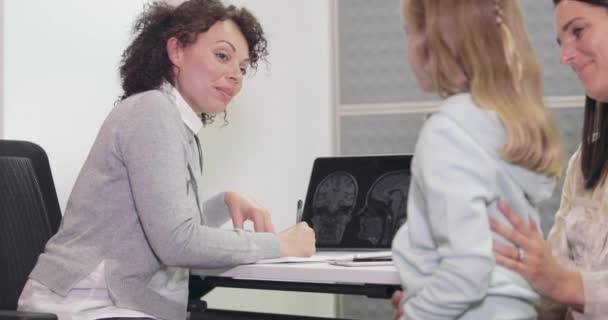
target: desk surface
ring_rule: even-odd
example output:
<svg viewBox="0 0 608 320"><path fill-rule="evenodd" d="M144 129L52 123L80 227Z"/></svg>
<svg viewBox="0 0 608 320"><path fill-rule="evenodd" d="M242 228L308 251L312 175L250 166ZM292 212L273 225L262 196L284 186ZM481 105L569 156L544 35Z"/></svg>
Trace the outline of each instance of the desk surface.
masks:
<svg viewBox="0 0 608 320"><path fill-rule="evenodd" d="M197 270L192 273L203 277L208 276L222 277L246 280L285 281L317 283L326 283L331 284L335 283L346 284L369 284L400 285L400 279L397 271L394 266L343 267L331 265L325 262L320 263L289 263L267 264L254 264L242 265L226 270Z"/></svg>
<svg viewBox="0 0 608 320"><path fill-rule="evenodd" d="M348 267L331 265L326 262L317 262L315 263L289 263L241 265L233 268L221 270L193 270L192 274L202 277L191 277L190 286L191 298L199 298L217 287L225 287L290 291L359 295L375 298L390 299L394 291L400 289L400 279L395 266L380 266ZM256 318L246 315L246 319L270 319L266 315ZM293 319L304 319L299 316Z"/></svg>

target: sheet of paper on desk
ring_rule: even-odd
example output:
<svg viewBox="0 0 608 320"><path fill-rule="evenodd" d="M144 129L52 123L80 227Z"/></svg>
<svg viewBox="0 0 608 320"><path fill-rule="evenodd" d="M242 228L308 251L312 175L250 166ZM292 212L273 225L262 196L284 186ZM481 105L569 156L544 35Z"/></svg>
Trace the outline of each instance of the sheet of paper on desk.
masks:
<svg viewBox="0 0 608 320"><path fill-rule="evenodd" d="M356 261L383 261L392 260L392 251L390 250L383 250L385 251L370 252L358 253L354 255L353 260Z"/></svg>
<svg viewBox="0 0 608 320"><path fill-rule="evenodd" d="M318 253L310 257L285 257L269 259L265 259L257 261L256 264L291 263L301 263L322 262L345 261L368 261L383 260L381 261L391 260L392 254L390 250L386 251L370 252L359 253L329 254Z"/></svg>
<svg viewBox="0 0 608 320"><path fill-rule="evenodd" d="M337 256L333 255L316 254L310 257L286 257L267 259L263 259L256 262L256 264L265 264L288 263L303 263L322 262L326 262L338 260L353 260L355 254L348 254Z"/></svg>
<svg viewBox="0 0 608 320"><path fill-rule="evenodd" d="M338 266L349 267L361 267L380 266L390 266L394 265L392 261L331 261L330 264Z"/></svg>

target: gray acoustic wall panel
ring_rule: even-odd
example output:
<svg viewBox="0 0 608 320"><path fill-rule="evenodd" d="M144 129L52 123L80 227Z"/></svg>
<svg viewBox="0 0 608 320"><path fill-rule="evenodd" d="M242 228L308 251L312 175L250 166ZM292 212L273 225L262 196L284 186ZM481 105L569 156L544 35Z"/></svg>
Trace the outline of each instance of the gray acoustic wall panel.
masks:
<svg viewBox="0 0 608 320"><path fill-rule="evenodd" d="M436 100L435 96L421 92L407 63L406 37L402 25L399 9L399 0L337 0L337 48L339 105L360 104L376 104ZM545 96L581 95L583 90L570 69L559 64L559 49L556 43L552 19L553 10L551 1L519 0L524 13L531 41L544 69L545 79Z"/></svg>
<svg viewBox="0 0 608 320"><path fill-rule="evenodd" d="M437 98L420 91L407 63L405 36L401 21L399 10L399 0L340 0L338 4L337 16L338 26L338 52L339 78L338 82L340 104L371 104L410 101L433 100Z"/></svg>
<svg viewBox="0 0 608 320"><path fill-rule="evenodd" d="M345 155L372 154L413 153L418 135L425 118L425 114L417 113L410 114L400 114L356 116L345 116L341 117L341 152Z"/></svg>

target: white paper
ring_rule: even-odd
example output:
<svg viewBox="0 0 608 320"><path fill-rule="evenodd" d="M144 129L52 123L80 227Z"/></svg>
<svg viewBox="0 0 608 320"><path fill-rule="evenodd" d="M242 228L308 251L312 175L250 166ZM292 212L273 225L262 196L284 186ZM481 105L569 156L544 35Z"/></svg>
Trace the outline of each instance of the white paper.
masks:
<svg viewBox="0 0 608 320"><path fill-rule="evenodd" d="M338 254L334 253L333 254L321 253L315 254L310 257L284 257L260 260L255 263L257 264L264 264L287 263L305 263L322 262L345 261L351 261L355 259L377 258L390 257L392 256L392 252L389 249L384 251L351 253Z"/></svg>
<svg viewBox="0 0 608 320"><path fill-rule="evenodd" d="M351 260L354 258L355 254L335 255L330 255L316 254L310 257L284 257L268 259L263 259L256 262L256 264L264 264L287 263L303 263L322 262L326 262L340 260Z"/></svg>

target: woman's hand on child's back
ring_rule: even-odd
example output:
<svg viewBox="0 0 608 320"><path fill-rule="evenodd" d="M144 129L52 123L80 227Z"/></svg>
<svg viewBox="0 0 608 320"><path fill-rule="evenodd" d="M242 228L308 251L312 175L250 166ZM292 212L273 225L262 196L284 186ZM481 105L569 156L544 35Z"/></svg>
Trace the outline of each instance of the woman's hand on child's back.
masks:
<svg viewBox="0 0 608 320"><path fill-rule="evenodd" d="M403 310L401 307L401 301L403 297L403 291L399 290L398 290L393 293L391 300L391 304L395 310L395 314L392 319L395 320L400 320L403 315Z"/></svg>
<svg viewBox="0 0 608 320"><path fill-rule="evenodd" d="M577 310L581 310L584 302L582 283L579 273L561 267L552 254L550 248L543 239L536 223L532 218L527 224L503 201L498 201L498 208L510 223L511 227L501 224L494 219L490 219L490 226L492 230L511 242L516 247L494 242L494 255L498 264L520 273L531 285L541 295L563 303L567 303Z"/></svg>

